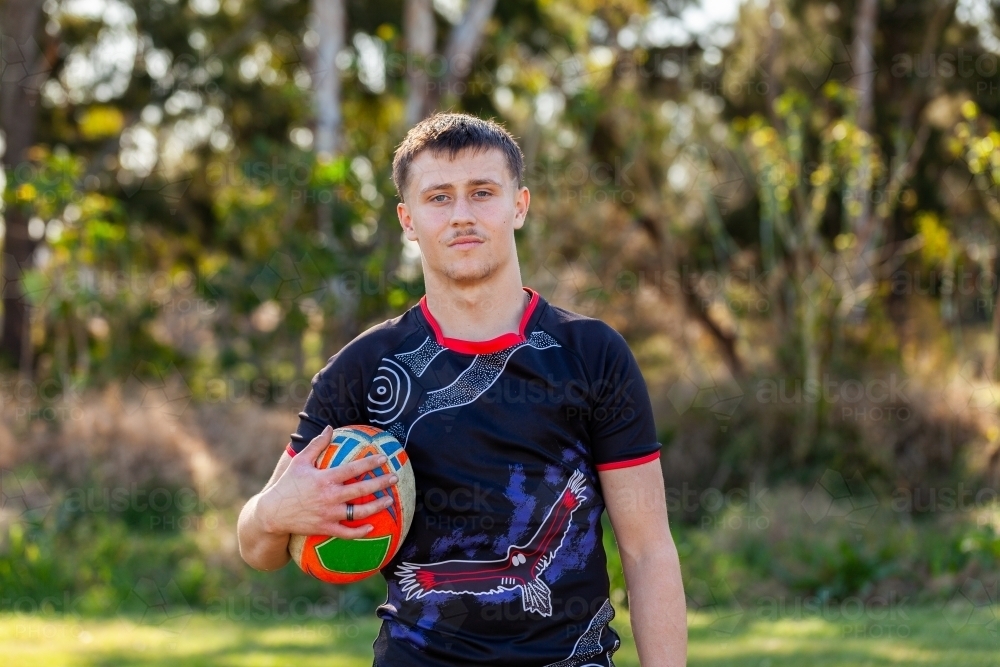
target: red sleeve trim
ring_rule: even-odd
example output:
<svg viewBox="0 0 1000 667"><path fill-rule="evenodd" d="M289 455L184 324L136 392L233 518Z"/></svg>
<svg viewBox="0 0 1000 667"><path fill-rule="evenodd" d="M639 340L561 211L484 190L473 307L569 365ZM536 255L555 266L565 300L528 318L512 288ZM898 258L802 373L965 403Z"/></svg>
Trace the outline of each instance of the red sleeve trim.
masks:
<svg viewBox="0 0 1000 667"><path fill-rule="evenodd" d="M657 459L660 455L660 451L658 450L653 453L636 458L615 462L600 464L596 464L597 471L604 471L630 467L640 465Z"/></svg>
<svg viewBox="0 0 1000 667"><path fill-rule="evenodd" d="M289 442L286 446L286 451L291 457L295 456L297 452L293 449L291 443Z"/></svg>

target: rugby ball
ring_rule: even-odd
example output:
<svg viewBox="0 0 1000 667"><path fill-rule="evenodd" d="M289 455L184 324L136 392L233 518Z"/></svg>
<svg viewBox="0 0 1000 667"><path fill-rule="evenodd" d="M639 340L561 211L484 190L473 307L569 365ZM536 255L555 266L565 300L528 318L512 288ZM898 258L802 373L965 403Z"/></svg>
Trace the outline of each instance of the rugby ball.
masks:
<svg viewBox="0 0 1000 667"><path fill-rule="evenodd" d="M289 551L296 564L305 572L327 583L344 584L362 580L376 573L394 557L408 532L413 518L415 505L415 482L411 464L405 451L398 441L388 432L366 425L353 425L334 429L330 443L316 461L317 468L332 468L366 457L384 455L389 459L381 466L349 481L351 483L395 473L398 477L397 483L373 494L354 499L351 503L358 505L389 495L394 501L391 505L370 517L341 522L352 528L369 524L374 528L364 538L346 539L329 536L308 536L292 535L289 544Z"/></svg>

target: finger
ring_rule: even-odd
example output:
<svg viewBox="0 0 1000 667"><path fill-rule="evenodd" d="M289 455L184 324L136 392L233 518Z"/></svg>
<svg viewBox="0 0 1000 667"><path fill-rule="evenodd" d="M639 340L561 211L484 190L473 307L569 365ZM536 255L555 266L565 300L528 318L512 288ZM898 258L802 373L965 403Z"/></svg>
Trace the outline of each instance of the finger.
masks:
<svg viewBox="0 0 1000 667"><path fill-rule="evenodd" d="M332 479L337 482L343 482L359 476L382 465L387 461L387 457L383 455L377 456L370 456L330 469Z"/></svg>
<svg viewBox="0 0 1000 667"><path fill-rule="evenodd" d="M390 506L394 502L389 496L366 503L354 505L353 514L354 520L364 519ZM341 509L341 511L346 519L346 503Z"/></svg>
<svg viewBox="0 0 1000 667"><path fill-rule="evenodd" d="M338 489L341 502L348 502L354 499L363 497L390 486L398 481L397 475L383 475L377 478L343 485Z"/></svg>
<svg viewBox="0 0 1000 667"><path fill-rule="evenodd" d="M331 441L333 429L331 425L327 425L320 434L313 438L310 442L295 458L296 460L301 458L308 462L309 466L315 466L316 461Z"/></svg>
<svg viewBox="0 0 1000 667"><path fill-rule="evenodd" d="M331 536L346 539L356 539L364 537L373 530L373 526L369 524L354 528L346 526L339 522L330 525L323 533Z"/></svg>

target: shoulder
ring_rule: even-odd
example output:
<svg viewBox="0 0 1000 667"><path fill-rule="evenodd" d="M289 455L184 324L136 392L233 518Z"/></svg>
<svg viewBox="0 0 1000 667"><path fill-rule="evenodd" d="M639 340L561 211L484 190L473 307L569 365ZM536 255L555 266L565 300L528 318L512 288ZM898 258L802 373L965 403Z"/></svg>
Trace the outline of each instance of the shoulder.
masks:
<svg viewBox="0 0 1000 667"><path fill-rule="evenodd" d="M631 355L628 345L623 336L611 326L602 320L583 315L548 303L545 313L539 323L540 327L561 343L579 354L585 359L593 359L594 355L603 356L609 353L616 355L626 354Z"/></svg>

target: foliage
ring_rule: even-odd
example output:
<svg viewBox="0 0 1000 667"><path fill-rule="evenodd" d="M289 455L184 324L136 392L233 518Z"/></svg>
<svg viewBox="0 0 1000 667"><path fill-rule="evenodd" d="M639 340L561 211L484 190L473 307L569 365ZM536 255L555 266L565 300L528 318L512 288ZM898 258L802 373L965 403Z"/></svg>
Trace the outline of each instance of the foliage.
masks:
<svg viewBox="0 0 1000 667"><path fill-rule="evenodd" d="M778 599L814 599L820 603L910 596L925 603L951 598L967 578L990 580L1000 576L1000 531L997 526L998 508L989 506L977 513L962 512L915 519L900 514L899 497L854 513L808 514L800 510L810 501L802 492L787 488L767 493L761 506L704 513L694 525L675 524L672 528L688 581L705 581L724 588L726 602L754 606Z"/></svg>
<svg viewBox="0 0 1000 667"><path fill-rule="evenodd" d="M745 2L726 24L713 25L688 2L499 2L466 82L443 97L454 108L503 120L524 146L533 209L517 239L524 280L557 304L603 318L627 336L641 363L654 401L669 489L686 482L723 493L753 483L812 486L825 469L857 470L874 485L921 489L965 479L990 489L1000 480L1000 316L996 245L1000 242L1000 115L994 71L961 63L996 63L995 16L973 16L967 3L881 2L872 44L859 43L854 7L817 0ZM287 398L358 332L413 305L423 292L418 249L400 239L391 174L392 151L403 136L411 67L399 2L348 2L349 37L333 72L316 71L307 3L263 1L101 0L92 3L46 0L38 26L42 70L22 83L40 92L35 146L4 175L3 211L24 213L38 249L24 268L24 284L31 306L31 366L20 371L38 387L58 387L4 404L32 415L0 433L43 443L65 426L36 408L91 389L181 386L180 399L218 407L233 380L294 416ZM737 635L728 654L712 653L721 607L785 596L833 601L903 592L941 601L971 578L995 579L1000 553L996 522L949 512L923 518L881 507L866 524L808 517L799 492L789 490L761 514L762 529L731 529L738 513L671 512L694 615L695 652L707 664L738 664L737 650L767 665L800 658L774 655L753 632ZM42 525L13 524L0 532L0 587L4 599L40 600L67 592L82 612L112 614L144 578L173 583L186 604L211 610L219 602L275 593L319 600L327 589L290 568L266 575L250 572L219 536L233 534L236 502L213 513L78 512L62 497ZM342 80L343 146L331 160L318 160L313 147L313 85L329 74ZM259 488L265 479L253 463L278 451L239 449L235 440L185 456L240 464L255 471L239 488ZM808 388L898 381L902 398L851 403ZM777 625L798 649L844 629ZM606 528L612 594L621 609L627 605L619 555ZM863 643L828 664L876 662L886 655ZM381 601L380 582L350 589L368 606ZM440 35L453 24L445 3L435 3ZM953 648L937 633L929 645Z"/></svg>

